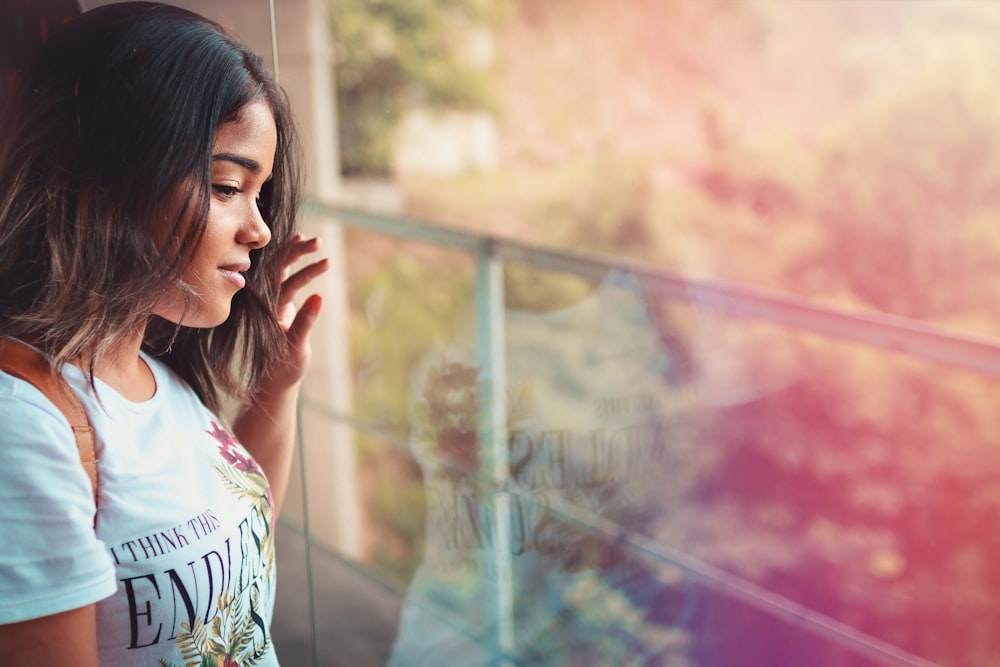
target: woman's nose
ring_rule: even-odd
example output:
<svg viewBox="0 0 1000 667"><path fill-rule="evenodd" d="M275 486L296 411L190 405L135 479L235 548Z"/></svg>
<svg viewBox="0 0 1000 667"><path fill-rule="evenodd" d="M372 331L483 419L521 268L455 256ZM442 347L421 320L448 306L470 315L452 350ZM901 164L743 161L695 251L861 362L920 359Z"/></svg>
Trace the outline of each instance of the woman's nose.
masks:
<svg viewBox="0 0 1000 667"><path fill-rule="evenodd" d="M267 245L271 239L271 231L263 218L262 213L256 203L252 203L248 205L249 209L245 223L241 228L239 242L249 245L253 249L261 248Z"/></svg>

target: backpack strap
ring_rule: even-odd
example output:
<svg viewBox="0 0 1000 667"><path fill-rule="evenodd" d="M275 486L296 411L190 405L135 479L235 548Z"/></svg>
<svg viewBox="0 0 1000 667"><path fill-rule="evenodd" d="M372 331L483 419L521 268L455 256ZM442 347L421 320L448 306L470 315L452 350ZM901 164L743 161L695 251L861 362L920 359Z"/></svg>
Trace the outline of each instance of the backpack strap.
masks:
<svg viewBox="0 0 1000 667"><path fill-rule="evenodd" d="M98 482L97 463L93 428L83 404L62 376L58 374L44 357L34 349L22 342L3 337L0 341L0 370L30 383L45 395L64 415L72 428L79 450L81 462L91 481L96 508L98 494Z"/></svg>

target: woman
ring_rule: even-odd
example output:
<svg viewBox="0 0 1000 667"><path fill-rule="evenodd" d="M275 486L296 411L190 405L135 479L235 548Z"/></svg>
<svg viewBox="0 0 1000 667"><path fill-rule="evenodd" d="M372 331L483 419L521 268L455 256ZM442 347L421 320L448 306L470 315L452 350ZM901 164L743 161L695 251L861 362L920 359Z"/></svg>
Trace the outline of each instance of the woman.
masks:
<svg viewBox="0 0 1000 667"><path fill-rule="evenodd" d="M269 624L274 594L273 529L285 492L293 443L295 400L309 357L308 337L320 310L320 297L312 294L297 311L291 300L328 266L324 259L289 276L288 267L319 248L317 239L304 239L292 230L299 187L291 119L284 96L257 57L212 22L178 8L148 3L123 3L89 11L52 36L35 67L26 72L6 112L0 153L0 342L21 341L45 356L83 403L95 433L98 477L95 495L66 419L47 397L24 380L0 372L0 648L4 665L277 665ZM219 414L226 395L244 404L229 428Z"/></svg>

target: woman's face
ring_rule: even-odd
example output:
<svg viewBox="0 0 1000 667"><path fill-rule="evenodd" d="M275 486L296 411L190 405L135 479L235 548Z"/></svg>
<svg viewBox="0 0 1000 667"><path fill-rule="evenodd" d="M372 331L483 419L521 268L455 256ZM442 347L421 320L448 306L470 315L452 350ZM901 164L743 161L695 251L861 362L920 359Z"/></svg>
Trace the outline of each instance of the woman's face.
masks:
<svg viewBox="0 0 1000 667"><path fill-rule="evenodd" d="M250 251L265 246L270 240L271 234L260 213L257 202L262 187L271 175L277 143L277 132L273 116L267 103L260 99L245 106L234 121L223 124L216 131L212 154L210 206L203 234L192 261L182 278L198 295L186 311L181 294L175 290L157 304L153 313L171 322L194 328L213 327L223 323L229 317L232 297L246 285L244 274L250 266Z"/></svg>

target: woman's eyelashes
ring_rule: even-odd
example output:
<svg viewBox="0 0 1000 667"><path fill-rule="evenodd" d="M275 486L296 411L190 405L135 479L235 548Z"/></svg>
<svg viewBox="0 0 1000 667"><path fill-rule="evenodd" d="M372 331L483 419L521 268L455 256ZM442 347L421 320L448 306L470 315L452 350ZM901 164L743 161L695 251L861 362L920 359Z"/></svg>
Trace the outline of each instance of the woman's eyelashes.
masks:
<svg viewBox="0 0 1000 667"><path fill-rule="evenodd" d="M242 191L236 186L221 184L213 184L212 187L213 191L222 199L228 201Z"/></svg>
<svg viewBox="0 0 1000 667"><path fill-rule="evenodd" d="M221 200L226 201L232 200L238 194L245 192L237 186L218 184L213 184L212 189ZM259 193L254 199L255 204L259 210L263 213L264 209L264 203Z"/></svg>

